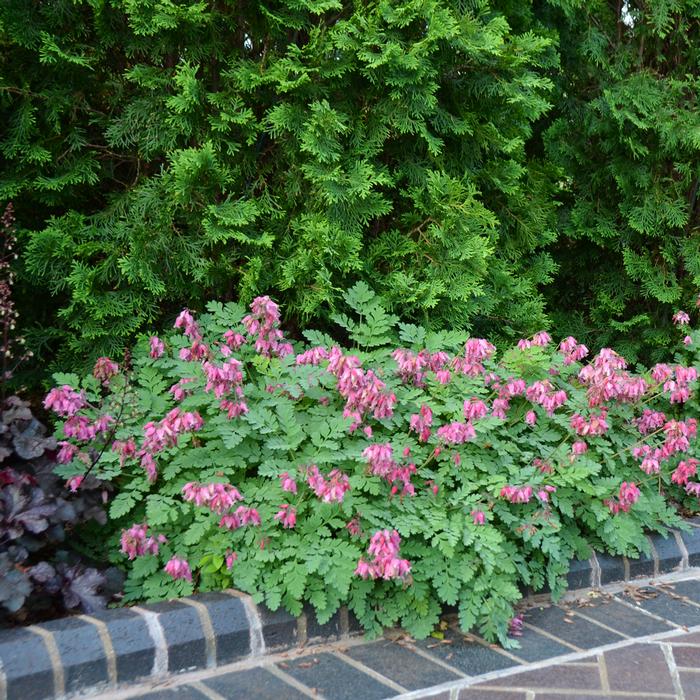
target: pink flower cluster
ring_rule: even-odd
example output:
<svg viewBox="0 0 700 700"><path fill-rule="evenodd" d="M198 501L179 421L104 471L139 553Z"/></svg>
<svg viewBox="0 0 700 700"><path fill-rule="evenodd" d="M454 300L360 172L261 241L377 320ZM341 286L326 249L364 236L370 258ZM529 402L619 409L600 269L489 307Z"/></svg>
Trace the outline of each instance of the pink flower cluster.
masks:
<svg viewBox="0 0 700 700"><path fill-rule="evenodd" d="M402 465L393 460L393 449L390 443L384 444L372 444L362 452L362 456L366 458L369 464L371 474L379 476L392 485L392 495L397 494L400 488L402 495L415 495L415 488L410 479L416 472L415 464ZM411 453L407 451L405 456ZM402 484L401 488L397 484Z"/></svg>
<svg viewBox="0 0 700 700"><path fill-rule="evenodd" d="M533 403L540 405L545 409L547 415L552 416L557 409L566 403L568 397L565 391L555 389L549 379L535 382L526 389L526 398Z"/></svg>
<svg viewBox="0 0 700 700"><path fill-rule="evenodd" d="M192 387L186 388L188 384L195 382L195 378L191 377L183 378L170 387L169 392L173 397L175 401L182 401L195 390Z"/></svg>
<svg viewBox="0 0 700 700"><path fill-rule="evenodd" d="M579 436L599 436L604 434L609 430L609 425L606 420L607 416L607 409L602 409L598 415L591 414L588 421L579 413L574 414L570 421L571 426Z"/></svg>
<svg viewBox="0 0 700 700"><path fill-rule="evenodd" d="M182 579L192 582L192 573L188 562L184 559L174 556L167 563L164 568L164 571L174 579Z"/></svg>
<svg viewBox="0 0 700 700"><path fill-rule="evenodd" d="M627 365L624 359L610 348L603 348L595 357L592 362L581 369L578 376L581 383L588 387L587 392L590 407L599 406L613 399L623 402L633 402L639 400L647 390L647 384L642 377L634 377L625 371Z"/></svg>
<svg viewBox="0 0 700 700"><path fill-rule="evenodd" d="M144 438L141 449L136 453L150 481L155 481L157 477L157 464L155 460L155 455L164 449L177 445L179 435L185 432L198 431L203 425L203 421L198 412L183 412L177 407L168 412L164 418L157 423L150 421L144 425Z"/></svg>
<svg viewBox="0 0 700 700"><path fill-rule="evenodd" d="M141 524L134 524L128 529L122 530L121 539L121 552L128 556L129 560L134 560L137 556L152 555L157 555L159 551L159 545L167 542L166 536L160 534L156 536L147 534L148 527L146 523Z"/></svg>
<svg viewBox="0 0 700 700"><path fill-rule="evenodd" d="M679 485L685 485L689 483L690 478L695 476L697 472L697 468L700 463L697 459L689 458L690 459L680 461L673 473L672 472L671 481Z"/></svg>
<svg viewBox="0 0 700 700"><path fill-rule="evenodd" d="M640 433L644 435L655 431L662 427L667 421L666 415L662 412L654 411L645 407L643 411L642 416L636 419L635 422Z"/></svg>
<svg viewBox="0 0 700 700"><path fill-rule="evenodd" d="M696 436L697 430L697 421L691 418L684 422L672 420L665 423L663 429L665 436L663 444L659 447L654 448L650 445L646 444L633 448L632 452L635 457L641 460L640 468L647 474L658 473L662 464L675 454L685 452L690 448L690 440Z"/></svg>
<svg viewBox="0 0 700 700"><path fill-rule="evenodd" d="M283 491L288 492L295 494L297 493L297 484L295 480L291 478L288 472L284 472L284 473L280 475L280 484Z"/></svg>
<svg viewBox="0 0 700 700"><path fill-rule="evenodd" d="M680 310L673 315L672 319L674 323L679 326L684 326L690 324L690 316L684 311Z"/></svg>
<svg viewBox="0 0 700 700"><path fill-rule="evenodd" d="M691 394L690 383L697 381L698 377L697 370L693 367L686 367L679 365L673 368L674 377L668 376L664 382L663 389L664 392L670 394L670 403L684 403L689 399Z"/></svg>
<svg viewBox="0 0 700 700"><path fill-rule="evenodd" d="M385 393L386 385L370 370L366 371L362 369L360 360L355 355L345 355L337 346L332 348L328 356L329 361L327 369L332 374L337 377L337 389L346 402L342 416L352 418L353 422L350 428L351 433L361 425L367 415L371 413L375 419L391 417L396 401L395 393Z"/></svg>
<svg viewBox="0 0 700 700"><path fill-rule="evenodd" d="M473 439L477 436L475 430L471 423L453 422L449 424L442 426L437 430L437 434L441 441L450 445L458 445Z"/></svg>
<svg viewBox="0 0 700 700"><path fill-rule="evenodd" d="M427 350L423 350L416 354L406 349L397 349L391 354L398 366L397 372L404 382L412 383L418 386L424 386L424 381L428 372L434 373L438 382L444 384L448 383L452 377L448 368L450 361L449 355L444 352L431 353Z"/></svg>
<svg viewBox="0 0 700 700"><path fill-rule="evenodd" d="M379 530L371 537L368 552L374 558L369 562L361 558L354 573L364 579L368 578L389 580L398 578L402 579L410 572L411 566L409 561L399 558L400 537L397 531Z"/></svg>
<svg viewBox="0 0 700 700"><path fill-rule="evenodd" d="M239 506L234 513L225 514L220 518L219 527L230 530L234 530L247 525L261 526L261 519L257 509L243 506Z"/></svg>
<svg viewBox="0 0 700 700"><path fill-rule="evenodd" d="M618 499L609 499L604 501L611 513L616 514L620 512L628 512L633 504L637 502L641 493L635 483L631 482L622 482L619 490Z"/></svg>
<svg viewBox="0 0 700 700"><path fill-rule="evenodd" d="M62 417L69 417L73 416L86 405L82 392L77 392L68 385L65 385L51 389L45 398L43 404L46 409L51 409L58 415Z"/></svg>
<svg viewBox="0 0 700 700"><path fill-rule="evenodd" d="M183 486L182 491L185 500L193 503L197 506L204 506L210 509L213 513L221 514L231 509L236 502L244 500L237 488L229 484L223 483L216 483L200 484L196 482L189 482Z"/></svg>
<svg viewBox="0 0 700 700"><path fill-rule="evenodd" d="M165 417L157 423L150 421L144 425L144 435L143 450L152 454L157 453L168 447L177 446L178 436L182 433L200 430L204 423L198 412L183 412L178 406L167 413Z"/></svg>
<svg viewBox="0 0 700 700"><path fill-rule="evenodd" d="M279 306L271 300L269 296L262 296L254 299L250 307L252 313L243 318L243 323L250 336L255 339L255 348L258 353L267 357L283 357L293 352L292 345L284 341L284 335L279 328L280 320Z"/></svg>
<svg viewBox="0 0 700 700"><path fill-rule="evenodd" d="M179 353L180 359L187 361L198 361L208 356L209 352L208 346L204 344L202 335L199 326L188 309L184 309L179 315L174 323L174 327L183 329L184 334L191 342L190 348L182 348Z"/></svg>
<svg viewBox="0 0 700 700"><path fill-rule="evenodd" d="M110 379L119 373L119 366L108 357L99 357L96 362L93 371L93 376L99 381L106 385L108 384Z"/></svg>
<svg viewBox="0 0 700 700"><path fill-rule="evenodd" d="M530 339L521 339L517 345L518 349L525 350L534 347L544 347L551 342L551 337L547 332L541 331L536 334Z"/></svg>
<svg viewBox="0 0 700 700"><path fill-rule="evenodd" d="M203 362L202 366L208 382L205 387L205 392L213 391L215 396L221 399L220 406L223 410L227 411L229 419L233 418L248 412L248 407L245 401L241 384L243 380L242 363L234 358L228 358L220 367L208 361ZM232 393L235 393L236 400L221 398Z"/></svg>
<svg viewBox="0 0 700 700"><path fill-rule="evenodd" d="M433 416L432 411L428 405L422 404L418 414L412 414L410 418L410 431L418 433L418 438L419 442L427 442L431 435L432 431L431 429L433 420Z"/></svg>
<svg viewBox="0 0 700 700"><path fill-rule="evenodd" d="M163 342L156 336L151 336L149 340L149 354L151 358L156 359L160 358L165 352L165 347Z"/></svg>
<svg viewBox="0 0 700 700"><path fill-rule="evenodd" d="M505 485L500 492L500 496L513 503L528 503L534 494L540 502L545 503L549 501L549 494L556 492L556 487L551 485L545 485L540 489L534 491L533 487L529 485L519 486Z"/></svg>
<svg viewBox="0 0 700 700"><path fill-rule="evenodd" d="M559 350L564 356L563 365L569 365L581 360L587 356L589 352L588 348L584 345L579 343L573 336L569 336L560 343Z"/></svg>
<svg viewBox="0 0 700 700"><path fill-rule="evenodd" d="M329 503L335 502L342 503L345 494L350 488L349 480L346 474L335 468L329 473L327 478L322 475L316 465L312 465L308 467L306 477L309 487L314 491L315 495L324 502Z"/></svg>
<svg viewBox="0 0 700 700"><path fill-rule="evenodd" d="M286 528L291 529L295 527L296 523L296 508L288 504L280 506L280 509L274 517L274 519L279 521L285 529Z"/></svg>
<svg viewBox="0 0 700 700"><path fill-rule="evenodd" d="M465 349L464 358L457 358L454 362L455 369L468 376L477 376L484 373L485 369L483 363L491 357L496 349L494 345L485 339L475 338L470 338L465 344Z"/></svg>

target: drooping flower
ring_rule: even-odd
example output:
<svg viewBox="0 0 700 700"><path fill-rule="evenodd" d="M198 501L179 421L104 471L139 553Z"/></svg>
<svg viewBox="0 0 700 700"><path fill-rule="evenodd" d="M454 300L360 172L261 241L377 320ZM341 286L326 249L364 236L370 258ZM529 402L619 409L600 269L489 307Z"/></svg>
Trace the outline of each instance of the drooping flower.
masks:
<svg viewBox="0 0 700 700"><path fill-rule="evenodd" d="M680 326L684 326L690 324L690 316L684 311L680 310L675 313L672 318L674 324Z"/></svg>
<svg viewBox="0 0 700 700"><path fill-rule="evenodd" d="M210 509L213 513L221 514L231 509L236 502L244 500L238 489L230 484L224 483L216 483L200 484L196 482L189 482L183 486L182 490L183 496L186 501L191 502L198 506L204 506Z"/></svg>
<svg viewBox="0 0 700 700"><path fill-rule="evenodd" d="M66 483L66 487L74 494L78 489L82 483L84 479L84 475L78 475L72 477L68 479Z"/></svg>
<svg viewBox="0 0 700 700"><path fill-rule="evenodd" d="M387 580L398 578L402 579L410 572L411 566L407 560L399 558L400 537L397 531L379 530L371 537L368 552L374 558L368 562L363 558L359 559L355 574L363 578L381 578Z"/></svg>
<svg viewBox="0 0 700 700"><path fill-rule="evenodd" d="M292 493L297 494L297 484L295 480L291 478L288 472L284 472L284 473L280 475L280 484L283 491Z"/></svg>
<svg viewBox="0 0 700 700"><path fill-rule="evenodd" d="M279 521L284 528L290 529L295 527L296 523L296 508L288 504L280 506L280 509L274 517L274 519Z"/></svg>
<svg viewBox="0 0 700 700"><path fill-rule="evenodd" d="M164 354L165 348L163 341L156 336L151 336L149 340L149 346L150 350L149 354L151 358L156 359L160 358Z"/></svg>
<svg viewBox="0 0 700 700"><path fill-rule="evenodd" d="M157 555L159 551L159 545L167 542L166 536L160 534L156 536L147 534L148 527L146 523L132 525L129 529L122 530L121 539L121 552L126 554L131 561L138 556L151 555Z"/></svg>
<svg viewBox="0 0 700 700"><path fill-rule="evenodd" d="M58 415L62 417L73 417L82 408L86 405L82 392L78 392L68 385L64 385L50 390L43 402L44 408L53 410Z"/></svg>
<svg viewBox="0 0 700 700"><path fill-rule="evenodd" d="M484 525L486 521L484 512L480 510L472 510L470 514L474 525Z"/></svg>
<svg viewBox="0 0 700 700"><path fill-rule="evenodd" d="M531 425L535 425L537 421L537 416L535 412L536 411L530 410L525 415L525 420L526 424Z"/></svg>
<svg viewBox="0 0 700 700"><path fill-rule="evenodd" d="M164 568L164 571L170 575L174 579L182 579L192 582L192 573L188 562L184 559L174 556L167 563Z"/></svg>
<svg viewBox="0 0 700 700"><path fill-rule="evenodd" d="M572 444L572 454L576 455L580 455L585 453L588 449L588 444L584 441L577 441Z"/></svg>
<svg viewBox="0 0 700 700"><path fill-rule="evenodd" d="M93 369L93 376L99 381L106 385L112 377L119 373L119 367L117 363L112 361L109 357L99 357L97 360Z"/></svg>

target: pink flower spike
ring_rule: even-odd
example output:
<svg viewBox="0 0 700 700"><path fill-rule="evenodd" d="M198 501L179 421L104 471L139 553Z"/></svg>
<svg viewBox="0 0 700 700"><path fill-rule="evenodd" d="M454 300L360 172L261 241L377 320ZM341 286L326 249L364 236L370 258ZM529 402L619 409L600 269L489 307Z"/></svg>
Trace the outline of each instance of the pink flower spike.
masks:
<svg viewBox="0 0 700 700"><path fill-rule="evenodd" d="M289 476L288 472L284 472L280 477L281 487L283 491L292 493L297 494L297 484L295 480Z"/></svg>
<svg viewBox="0 0 700 700"><path fill-rule="evenodd" d="M293 506L286 504L281 506L279 511L274 517L274 519L279 521L284 528L290 529L295 527L296 523L296 510Z"/></svg>
<svg viewBox="0 0 700 700"><path fill-rule="evenodd" d="M108 384L110 379L119 373L119 366L108 357L99 357L96 362L93 371L93 376L105 385Z"/></svg>
<svg viewBox="0 0 700 700"><path fill-rule="evenodd" d="M58 415L64 417L73 417L82 408L86 405L82 393L77 392L68 385L64 385L59 388L54 388L49 392L44 400L43 404L46 409L51 409Z"/></svg>
<svg viewBox="0 0 700 700"><path fill-rule="evenodd" d="M150 354L149 352L151 358L156 359L160 358L164 354L165 348L164 343L156 336L151 336L149 340Z"/></svg>
<svg viewBox="0 0 700 700"><path fill-rule="evenodd" d="M572 446L572 453L575 455L579 455L584 454L588 450L588 446L586 442L582 441L575 441Z"/></svg>
<svg viewBox="0 0 700 700"><path fill-rule="evenodd" d="M164 568L164 571L170 575L174 579L184 579L190 582L192 581L192 573L189 565L187 561L181 558L174 556L167 563Z"/></svg>
<svg viewBox="0 0 700 700"><path fill-rule="evenodd" d="M678 311L673 315L672 319L674 324L681 326L688 325L690 322L690 318L688 314L684 311Z"/></svg>
<svg viewBox="0 0 700 700"><path fill-rule="evenodd" d="M69 478L66 483L66 487L73 493L77 491L84 479L84 475L79 475Z"/></svg>

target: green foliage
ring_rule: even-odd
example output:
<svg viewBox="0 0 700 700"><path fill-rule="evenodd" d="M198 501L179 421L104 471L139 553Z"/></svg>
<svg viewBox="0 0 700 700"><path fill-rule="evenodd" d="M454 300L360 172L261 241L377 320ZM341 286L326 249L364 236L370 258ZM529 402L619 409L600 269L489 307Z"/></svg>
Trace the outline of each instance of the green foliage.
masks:
<svg viewBox="0 0 700 700"><path fill-rule="evenodd" d="M421 638L436 626L443 605L457 605L463 631L478 627L488 639L511 645L507 632L521 584L562 594L570 559L587 556L591 547L633 557L649 546L644 532L683 524L669 500L695 508L696 473L685 493L679 460L696 472L695 420L679 421L698 412L697 398L682 402L660 376L663 366L637 376L622 369L620 356L601 354L580 374L581 366L540 339L533 347L506 351L499 361L486 341L397 322L364 283L356 284L344 300L352 313L340 319L355 348L352 356L320 333L306 332L312 344L298 345L299 357L268 344L277 337L278 309L268 298L255 300L251 317L236 303L212 303L198 320L178 317L188 336L170 335L159 358L144 337L133 351L133 366L106 379L101 387L91 375L75 385L89 402L57 429L59 434L83 418L89 427L100 414L117 417L114 432L78 441L60 471L67 476L83 474L89 450L107 447L93 474L113 483L119 493L110 505L110 521L100 536L113 560L129 567L125 600L159 599L234 585L274 609L282 605L296 615L308 601L323 622L346 602L369 632L397 623ZM360 568L372 560L367 543L382 529L400 535L400 558L409 562L411 571L383 577ZM193 504L194 493L208 483L239 490L243 502ZM143 523L143 537L166 536L156 552L131 550L123 531ZM668 448L658 473L641 471L634 447ZM169 577L162 568L174 556L188 560L193 580ZM254 508L261 522L223 527L221 518L237 518L238 507ZM557 409L536 398L544 380L552 383L546 393L566 392ZM670 371L698 363L698 352L683 347ZM637 421L647 408L667 411L653 417L663 425L652 432ZM608 426L589 435L576 421L590 425L602 416ZM296 523L283 527L284 507L295 509ZM643 378L646 393L634 400L625 387L638 387ZM468 402L483 401L481 414L467 416ZM229 418L230 402L245 401L246 409ZM330 494L328 483L342 484L346 476L348 489ZM204 342L201 359L182 359ZM144 471L149 456L156 460L157 474ZM692 442L673 444L683 428ZM118 550L121 535L123 552L137 557L129 564ZM455 425L474 434L454 438ZM427 434L415 420L426 419L430 408ZM700 345L699 331L691 331L695 346ZM383 449L384 463L370 452ZM324 477L321 490L313 467ZM505 417L495 416L499 401ZM692 390L698 382L686 373Z"/></svg>
<svg viewBox="0 0 700 700"><path fill-rule="evenodd" d="M548 110L551 82L544 72L557 62L550 35L524 25L516 32L489 1L385 0L370 3L281 1L265 7L255 4L61 0L47 4L17 0L0 7L3 49L0 65L0 116L7 128L0 142L0 200L13 198L24 232L24 285L54 298L50 308L32 309L33 297L24 302L39 327L32 337L42 359L57 345L69 364L117 350L138 331L182 304L200 308L207 297L248 301L258 292L274 293L285 299L289 320L327 319L340 303L339 291L358 278L368 281L395 312L433 327L496 325L503 336L534 331L546 321L538 286L550 280L555 267L542 247L555 239L549 168L524 151L534 123Z"/></svg>
<svg viewBox="0 0 700 700"><path fill-rule="evenodd" d="M596 345L613 345L632 358L640 354L657 359L675 342L670 319L677 310L689 308L700 282L700 113L697 100L700 83L700 7L695 0L670 0L662 2L625 2L551 0L542 21L559 31L561 63L552 124L545 135L549 158L562 169L560 243L555 252L561 271L551 291L551 309L558 327Z"/></svg>

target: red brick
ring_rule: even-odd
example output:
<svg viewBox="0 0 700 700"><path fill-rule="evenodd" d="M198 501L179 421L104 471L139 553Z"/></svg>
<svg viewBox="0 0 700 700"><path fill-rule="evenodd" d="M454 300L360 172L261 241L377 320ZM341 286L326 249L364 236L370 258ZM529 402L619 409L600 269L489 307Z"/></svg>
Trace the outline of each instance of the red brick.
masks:
<svg viewBox="0 0 700 700"><path fill-rule="evenodd" d="M577 666L558 665L525 672L489 681L483 684L487 686L537 688L552 689L572 689L595 690L601 689L599 672L597 668Z"/></svg>
<svg viewBox="0 0 700 700"><path fill-rule="evenodd" d="M675 693L674 688L666 660L661 649L657 646L652 644L636 644L631 646L605 652L605 657L608 677L611 689L632 692L644 692Z"/></svg>
<svg viewBox="0 0 700 700"><path fill-rule="evenodd" d="M700 647L694 647L675 645L673 647L673 653L677 667L700 668Z"/></svg>

